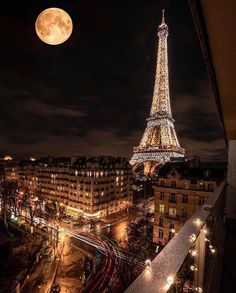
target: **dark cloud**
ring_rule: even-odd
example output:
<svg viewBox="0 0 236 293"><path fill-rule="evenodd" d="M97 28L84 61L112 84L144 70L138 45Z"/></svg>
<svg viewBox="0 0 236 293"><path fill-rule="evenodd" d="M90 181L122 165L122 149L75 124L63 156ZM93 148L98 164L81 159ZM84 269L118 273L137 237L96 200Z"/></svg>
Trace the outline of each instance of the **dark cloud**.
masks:
<svg viewBox="0 0 236 293"><path fill-rule="evenodd" d="M1 152L7 152L20 157L30 156L86 154L95 155L109 153L115 155L131 156L133 146L138 145L146 124L146 119L150 110L155 74L157 47L157 27L160 21L163 4L167 9L166 16L169 27L170 35L168 40L170 77L171 101L176 128L182 146L186 148L188 155L199 154L206 159L225 160L225 155L222 130L205 70L197 38L187 2L174 0L166 7L166 1L97 1L93 0L67 1L33 1L15 1L2 3L0 14L0 32L1 36L0 57L0 105L1 109L0 122L1 137L0 142ZM63 8L73 17L74 29L71 38L61 46L48 46L39 40L34 31L34 23L37 16L42 10L53 5Z"/></svg>

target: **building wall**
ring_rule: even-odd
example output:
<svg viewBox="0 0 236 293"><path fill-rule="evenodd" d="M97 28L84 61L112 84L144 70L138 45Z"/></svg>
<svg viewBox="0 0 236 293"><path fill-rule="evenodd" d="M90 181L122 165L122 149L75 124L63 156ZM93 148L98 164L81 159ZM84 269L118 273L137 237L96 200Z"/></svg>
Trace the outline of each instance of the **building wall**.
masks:
<svg viewBox="0 0 236 293"><path fill-rule="evenodd" d="M4 158L0 158L0 182L4 180L13 181L18 181L18 162L14 160L9 156L7 156ZM8 159L5 159L6 157Z"/></svg>
<svg viewBox="0 0 236 293"><path fill-rule="evenodd" d="M217 186L217 182L213 180L207 180L195 179L193 180L170 175L166 178L159 178L158 182L154 188L155 200L154 234L153 239L156 242L162 245L166 245L171 238L175 235L184 224L194 213L197 208L202 205L211 194Z"/></svg>
<svg viewBox="0 0 236 293"><path fill-rule="evenodd" d="M36 195L37 193L42 195L45 200L56 201L65 206L68 213L74 216L77 216L82 213L86 216L103 217L129 208L132 204L132 175L130 166L124 167L118 164L113 166L115 168L107 168L107 166L93 168L95 167L77 168L72 165L59 165L35 164L21 166L19 173L19 181L22 189L28 188Z"/></svg>

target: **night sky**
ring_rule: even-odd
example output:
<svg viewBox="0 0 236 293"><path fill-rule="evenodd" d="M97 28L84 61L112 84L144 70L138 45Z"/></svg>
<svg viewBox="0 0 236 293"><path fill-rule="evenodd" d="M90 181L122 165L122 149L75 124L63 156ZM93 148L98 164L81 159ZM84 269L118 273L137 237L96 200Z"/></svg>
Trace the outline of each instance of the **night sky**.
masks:
<svg viewBox="0 0 236 293"><path fill-rule="evenodd" d="M11 0L1 3L0 16L0 106L1 110L0 121L0 154L8 154L19 158L47 156L94 155L108 154L131 157L132 147L138 145L145 128L151 105L154 83L158 40L157 29L161 19L161 8L166 7L166 21L169 27L168 48L169 61L171 105L177 133L181 146L185 148L187 156L199 155L203 160L227 160L222 130L208 78L204 65L197 37L187 1L183 0L166 2L154 0L127 1L115 0L81 0L39 1ZM67 42L58 46L49 46L40 41L35 32L34 26L35 20L40 12L49 7L58 7L66 10L72 18L74 27L73 33Z"/></svg>

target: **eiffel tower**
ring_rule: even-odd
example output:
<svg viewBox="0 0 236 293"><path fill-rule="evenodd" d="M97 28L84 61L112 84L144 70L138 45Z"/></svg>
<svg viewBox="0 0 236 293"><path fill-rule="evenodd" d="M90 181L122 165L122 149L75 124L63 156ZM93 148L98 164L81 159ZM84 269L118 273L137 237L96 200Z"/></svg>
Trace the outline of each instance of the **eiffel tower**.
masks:
<svg viewBox="0 0 236 293"><path fill-rule="evenodd" d="M162 22L158 28L158 34L159 40L157 62L154 91L151 109L149 117L147 119L147 125L142 138L138 147L134 147L133 151L133 155L130 161L134 171L143 164L144 168L144 175L151 175L157 167L162 165L173 158L184 157L185 153L185 149L181 148L174 127L174 120L172 117L170 102L169 86L168 67L167 39L168 35L168 28L164 18L164 9L162 12Z"/></svg>

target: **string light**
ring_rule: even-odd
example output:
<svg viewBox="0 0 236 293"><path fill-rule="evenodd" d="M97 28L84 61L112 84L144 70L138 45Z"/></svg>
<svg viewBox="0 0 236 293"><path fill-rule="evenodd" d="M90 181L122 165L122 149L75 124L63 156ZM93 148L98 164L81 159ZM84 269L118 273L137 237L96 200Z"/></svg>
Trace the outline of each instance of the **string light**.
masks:
<svg viewBox="0 0 236 293"><path fill-rule="evenodd" d="M212 254L215 254L216 252L215 248L211 248L210 250Z"/></svg>
<svg viewBox="0 0 236 293"><path fill-rule="evenodd" d="M151 270L151 260L147 259L145 262L145 265L147 270Z"/></svg>
<svg viewBox="0 0 236 293"><path fill-rule="evenodd" d="M195 220L194 223L198 226L200 226L202 222L199 218Z"/></svg>
<svg viewBox="0 0 236 293"><path fill-rule="evenodd" d="M172 276L168 276L167 279L167 283L171 285L171 283L172 285L174 281L174 277Z"/></svg>
<svg viewBox="0 0 236 293"><path fill-rule="evenodd" d="M192 265L191 264L190 269L193 271L197 271L198 270L196 266Z"/></svg>
<svg viewBox="0 0 236 293"><path fill-rule="evenodd" d="M196 255L197 257L197 251L196 250L192 250L191 253L191 255L195 257Z"/></svg>
<svg viewBox="0 0 236 293"><path fill-rule="evenodd" d="M202 230L204 234L207 234L208 233L207 229L204 229Z"/></svg>
<svg viewBox="0 0 236 293"><path fill-rule="evenodd" d="M196 239L197 238L195 234L191 234L190 239L190 241L194 242Z"/></svg>

